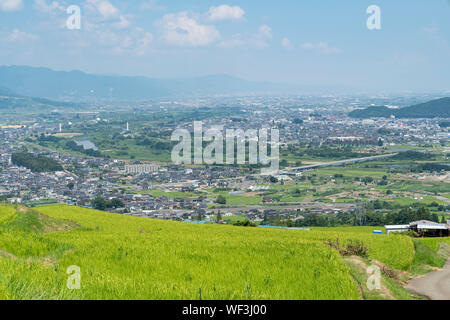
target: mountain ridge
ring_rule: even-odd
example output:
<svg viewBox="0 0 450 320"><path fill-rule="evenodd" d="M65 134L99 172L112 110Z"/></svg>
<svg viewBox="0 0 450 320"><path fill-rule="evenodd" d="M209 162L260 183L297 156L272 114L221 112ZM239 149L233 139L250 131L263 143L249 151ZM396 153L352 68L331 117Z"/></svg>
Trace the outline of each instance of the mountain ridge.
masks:
<svg viewBox="0 0 450 320"><path fill-rule="evenodd" d="M0 66L0 84L6 85L13 90L27 96L37 96L51 99L90 98L106 99L110 98L119 99L146 99L168 97L179 95L197 94L199 95L235 93L265 92L273 90L283 90L282 86L276 84L260 82L254 82L227 75L215 75L178 79L174 78L160 79L141 76L122 76L89 74L78 70L68 71L55 71L50 68L18 66Z"/></svg>
<svg viewBox="0 0 450 320"><path fill-rule="evenodd" d="M344 87L284 84L266 81L251 81L230 75L221 74L181 78L153 78L141 76L99 75L86 73L78 70L66 71L55 71L49 68L43 67L17 66L0 66L0 83L6 86L14 91L27 96L37 96L49 99L70 101L91 99L138 100L147 100L164 98L194 96L256 94L293 94L322 93L349 89Z"/></svg>
<svg viewBox="0 0 450 320"><path fill-rule="evenodd" d="M374 118L387 118L394 116L397 118L435 118L439 117L444 118L450 118L450 97L445 97L414 105L397 109L389 108L385 106L373 106L363 109L354 110L349 113L349 117L361 119Z"/></svg>

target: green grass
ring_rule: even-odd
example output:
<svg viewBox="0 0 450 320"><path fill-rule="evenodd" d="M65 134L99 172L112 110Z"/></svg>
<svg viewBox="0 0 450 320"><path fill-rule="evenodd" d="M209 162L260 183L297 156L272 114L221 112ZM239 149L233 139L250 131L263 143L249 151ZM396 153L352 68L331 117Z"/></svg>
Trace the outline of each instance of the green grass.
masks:
<svg viewBox="0 0 450 320"><path fill-rule="evenodd" d="M198 225L131 217L66 206L39 207L41 213L47 217L61 221L71 220L85 227L62 232L38 232L10 231L1 233L0 248L17 258L1 257L0 262L3 271L0 281L0 298L69 298L73 295L85 299L290 299L358 299L359 295L356 286L339 254L318 241L299 237L299 233L282 230L271 230L214 225ZM75 293L65 288L67 266L78 265L82 271L82 289ZM27 260L33 261L28 270L25 266ZM21 235L14 241L15 235ZM25 222L25 230L29 224Z"/></svg>
<svg viewBox="0 0 450 320"><path fill-rule="evenodd" d="M339 254L324 243L327 239L338 239L343 243L352 240L360 240L369 248L368 259L380 261L390 268L418 273L426 271L424 265L442 266L442 260L431 247L435 246L434 239L426 241L412 239L402 235L373 235L372 230L384 230L380 227L312 228L308 231L249 228L218 225L203 225L139 218L67 206L58 205L38 208L34 211L20 209L17 214L12 207L8 209L0 208L0 217L15 214L15 218L0 225L0 299L234 299L351 299L372 298L361 296L352 266L347 265ZM80 266L82 274L82 290L73 291L66 288L67 268L73 265ZM407 299L408 295L394 282L385 278L383 282L395 298Z"/></svg>
<svg viewBox="0 0 450 320"><path fill-rule="evenodd" d="M433 267L442 268L447 260L438 254L435 250L431 249L427 244L420 240L414 240L415 252L412 269L413 274L421 274L429 272L430 268L429 267Z"/></svg>
<svg viewBox="0 0 450 320"><path fill-rule="evenodd" d="M200 192L190 192L172 191L168 192L157 189L146 191L142 191L139 193L146 194L150 194L154 197L160 197L165 196L170 199L181 198L185 199L186 198L197 198L200 196L204 196L207 194Z"/></svg>
<svg viewBox="0 0 450 320"><path fill-rule="evenodd" d="M437 251L440 243L446 243L450 245L450 237L447 237L443 238L426 238L420 239L418 240L425 244L434 251Z"/></svg>
<svg viewBox="0 0 450 320"><path fill-rule="evenodd" d="M380 170L371 169L371 171L357 168L353 169L345 168L335 168L337 169L331 168L333 169L320 169L316 170L317 174L324 175L329 175L333 176L336 174L343 174L347 177L360 177L362 178L370 176L376 178L381 178L385 175L387 175L387 171L385 170L380 169Z"/></svg>
<svg viewBox="0 0 450 320"><path fill-rule="evenodd" d="M255 196L235 195L226 195L225 197L227 201L227 205L257 205L262 203L263 197L261 196Z"/></svg>
<svg viewBox="0 0 450 320"><path fill-rule="evenodd" d="M381 290L370 290L367 286L369 276L367 273L367 269L371 263L370 261L365 261L362 259L353 257L344 259L349 269L352 276L359 286L362 297L365 300L391 300L395 299L400 300L412 300L414 298L402 285L383 274L381 274L380 285L381 283Z"/></svg>
<svg viewBox="0 0 450 320"><path fill-rule="evenodd" d="M431 192L436 194L440 194L448 192L449 188L450 188L449 183L441 182L430 182L428 181L424 182L420 181L404 180L396 180L394 183L388 186L378 187L380 189L389 189L397 191L425 192Z"/></svg>
<svg viewBox="0 0 450 320"><path fill-rule="evenodd" d="M388 198L382 198L379 200L383 201L394 202L401 206L410 206L414 204L419 203L423 205L429 205L433 203L436 203L440 205L446 205L447 203L441 200L435 198L431 196L422 196L422 200L416 199L418 200L408 197Z"/></svg>
<svg viewBox="0 0 450 320"><path fill-rule="evenodd" d="M13 207L9 207L4 206L0 207L0 225L3 224L4 224L13 219L17 216L16 210Z"/></svg>

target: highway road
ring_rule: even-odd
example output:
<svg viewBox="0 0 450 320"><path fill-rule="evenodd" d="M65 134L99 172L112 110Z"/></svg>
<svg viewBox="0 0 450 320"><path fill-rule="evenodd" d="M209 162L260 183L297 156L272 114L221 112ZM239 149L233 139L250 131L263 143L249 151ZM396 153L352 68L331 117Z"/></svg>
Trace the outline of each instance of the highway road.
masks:
<svg viewBox="0 0 450 320"><path fill-rule="evenodd" d="M397 153L392 153L394 154L389 154L374 156L359 158L350 159L331 162L305 166L293 168L287 168L283 171L302 171L320 168L325 167L336 166L345 164L361 162L392 157L393 157L399 154Z"/></svg>

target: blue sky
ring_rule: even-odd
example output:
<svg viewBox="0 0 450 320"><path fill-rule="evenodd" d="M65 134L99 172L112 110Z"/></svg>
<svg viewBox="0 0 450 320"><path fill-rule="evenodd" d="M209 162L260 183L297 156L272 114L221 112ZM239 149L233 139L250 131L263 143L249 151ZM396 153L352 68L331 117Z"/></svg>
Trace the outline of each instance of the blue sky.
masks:
<svg viewBox="0 0 450 320"><path fill-rule="evenodd" d="M225 1L204 0L0 0L0 64L43 66L59 70L78 70L99 74L139 75L162 78L185 77L215 74L229 74L247 79L313 85L336 85L367 89L396 91L401 90L419 91L450 90L450 1L446 0L320 0L280 0L276 1L258 0ZM70 4L81 7L81 30L70 30L66 28L67 8ZM369 30L366 25L367 15L366 10L369 5L378 5L381 10L381 30Z"/></svg>

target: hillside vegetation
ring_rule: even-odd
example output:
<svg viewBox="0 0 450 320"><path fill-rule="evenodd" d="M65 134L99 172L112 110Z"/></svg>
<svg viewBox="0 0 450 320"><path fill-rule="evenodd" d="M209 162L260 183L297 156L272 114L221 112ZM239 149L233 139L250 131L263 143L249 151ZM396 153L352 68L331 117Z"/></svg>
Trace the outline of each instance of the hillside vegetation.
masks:
<svg viewBox="0 0 450 320"><path fill-rule="evenodd" d="M61 165L57 161L43 155L35 155L31 153L23 152L13 153L11 157L11 162L16 165L27 168L34 172L47 172L62 171L63 169Z"/></svg>
<svg viewBox="0 0 450 320"><path fill-rule="evenodd" d="M435 118L437 117L446 118L450 117L450 97L447 97L411 106L398 109L394 109L383 106L375 106L364 109L360 109L352 111L349 116L353 118L370 118L381 117L388 118L392 115L398 118Z"/></svg>
<svg viewBox="0 0 450 320"><path fill-rule="evenodd" d="M37 110L48 111L52 108L74 108L80 105L68 102L55 101L43 98L35 97L30 97L18 94L10 89L0 85L0 111L6 111L29 110Z"/></svg>
<svg viewBox="0 0 450 320"><path fill-rule="evenodd" d="M214 225L200 225L132 217L67 206L58 205L38 208L36 212L22 207L15 208L3 207L0 211L0 299L256 299L362 299L361 291L348 265L336 250L330 248L324 243L329 239L338 239L342 242L360 240L368 247L368 258L378 260L390 268L410 271L414 258L414 244L410 238L402 235L373 235L368 228L345 228L305 230L275 230ZM67 268L74 265L81 267L81 290L70 290L66 288Z"/></svg>

